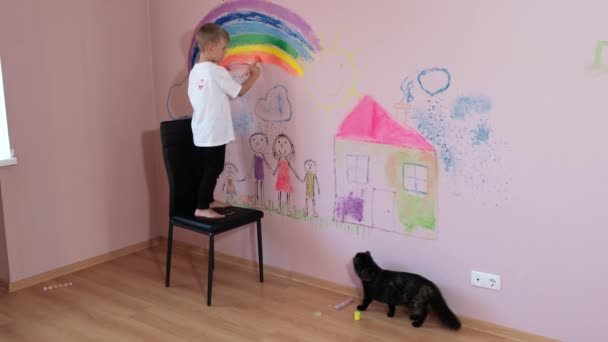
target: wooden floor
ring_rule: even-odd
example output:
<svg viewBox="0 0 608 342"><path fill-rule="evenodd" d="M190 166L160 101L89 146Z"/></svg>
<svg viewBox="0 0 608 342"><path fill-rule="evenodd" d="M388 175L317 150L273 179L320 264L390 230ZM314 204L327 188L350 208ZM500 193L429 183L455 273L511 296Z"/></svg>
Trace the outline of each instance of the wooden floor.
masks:
<svg viewBox="0 0 608 342"><path fill-rule="evenodd" d="M255 272L229 263L216 262L214 282L213 307L207 307L205 303L206 283L206 259L199 254L176 251L174 257L171 288L164 288L164 248L154 247L52 281L12 293L0 293L0 341L247 341L485 341L507 341L511 340L466 327L457 332L449 331L432 318L420 329L412 328L404 311L398 311L394 318L386 318L384 305L374 303L363 313L360 321L352 320L355 303L337 312L331 305L344 301L346 296L268 274L261 285ZM69 282L73 285L43 292L44 286Z"/></svg>

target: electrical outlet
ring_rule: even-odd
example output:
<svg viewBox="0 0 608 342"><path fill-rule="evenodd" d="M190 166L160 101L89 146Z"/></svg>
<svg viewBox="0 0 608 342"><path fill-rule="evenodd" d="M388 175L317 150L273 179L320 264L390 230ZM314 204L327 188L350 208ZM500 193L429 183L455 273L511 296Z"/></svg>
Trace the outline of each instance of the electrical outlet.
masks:
<svg viewBox="0 0 608 342"><path fill-rule="evenodd" d="M471 271L471 284L474 286L481 287L494 290L501 290L501 285L500 276L498 275L486 273L478 271Z"/></svg>

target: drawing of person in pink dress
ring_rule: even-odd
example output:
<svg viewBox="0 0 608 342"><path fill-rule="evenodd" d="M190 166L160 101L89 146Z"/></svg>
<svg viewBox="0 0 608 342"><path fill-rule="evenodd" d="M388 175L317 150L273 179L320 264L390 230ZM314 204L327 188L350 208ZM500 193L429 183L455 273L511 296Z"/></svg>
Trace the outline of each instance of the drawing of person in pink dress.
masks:
<svg viewBox="0 0 608 342"><path fill-rule="evenodd" d="M274 175L278 174L276 181L275 187L278 194L278 211L281 212L282 206L282 195L284 192L286 199L285 207L289 208L290 204L290 197L294 190L291 180L290 173L290 168L298 180L300 180L300 178L295 170L292 166L291 163L295 157L295 148L292 142L288 136L284 134L279 134L275 139L273 145L273 156L278 162L273 174Z"/></svg>

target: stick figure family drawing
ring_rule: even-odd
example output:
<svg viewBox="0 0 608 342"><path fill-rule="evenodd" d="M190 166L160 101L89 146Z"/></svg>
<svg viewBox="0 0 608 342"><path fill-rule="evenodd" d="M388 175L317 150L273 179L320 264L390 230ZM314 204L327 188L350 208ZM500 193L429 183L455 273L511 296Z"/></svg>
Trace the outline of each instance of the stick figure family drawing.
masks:
<svg viewBox="0 0 608 342"><path fill-rule="evenodd" d="M301 178L293 165L296 152L294 144L286 134L281 133L276 136L272 145L272 155L276 163L274 169L266 157L265 152L269 144L268 137L263 133L256 133L250 136L249 142L253 155L251 168L255 185L253 204L258 207L263 205L263 185L267 175L266 169L274 176L276 176L275 187L278 197L278 212L284 207L289 209L291 205L291 196L294 191L292 180L292 173L295 178L305 184L306 191L304 215L309 217L310 207L314 217L318 217L316 209L315 196L320 194L319 182L316 174L317 168L314 160L309 159L304 162L305 177ZM235 202L237 193L234 182L243 182L249 177L238 178L238 169L234 163L226 163L224 170L225 179L221 189L227 196L228 202Z"/></svg>

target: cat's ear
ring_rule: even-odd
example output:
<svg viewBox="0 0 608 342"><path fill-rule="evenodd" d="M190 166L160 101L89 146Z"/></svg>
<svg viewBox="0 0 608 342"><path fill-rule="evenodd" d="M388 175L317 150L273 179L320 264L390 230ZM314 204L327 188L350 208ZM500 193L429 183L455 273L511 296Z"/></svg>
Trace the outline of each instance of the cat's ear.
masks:
<svg viewBox="0 0 608 342"><path fill-rule="evenodd" d="M368 251L366 251L365 254L369 256L371 256L371 253Z"/></svg>

